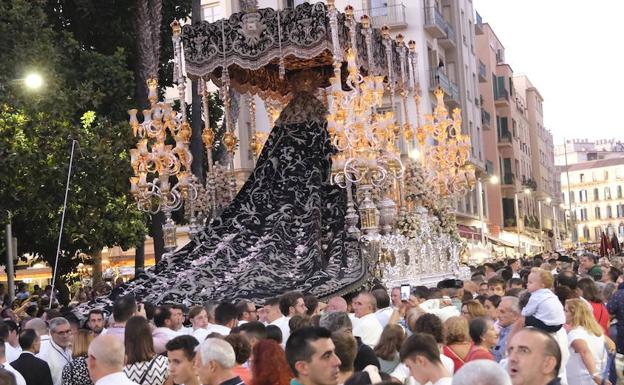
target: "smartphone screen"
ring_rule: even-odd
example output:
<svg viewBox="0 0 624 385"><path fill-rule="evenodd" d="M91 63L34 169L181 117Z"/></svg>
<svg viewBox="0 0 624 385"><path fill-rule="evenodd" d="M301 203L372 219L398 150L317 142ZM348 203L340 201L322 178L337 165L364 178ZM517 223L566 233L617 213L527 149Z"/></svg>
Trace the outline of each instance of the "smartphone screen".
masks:
<svg viewBox="0 0 624 385"><path fill-rule="evenodd" d="M401 301L406 301L408 300L410 296L411 288L409 284L402 284L400 290L400 297Z"/></svg>

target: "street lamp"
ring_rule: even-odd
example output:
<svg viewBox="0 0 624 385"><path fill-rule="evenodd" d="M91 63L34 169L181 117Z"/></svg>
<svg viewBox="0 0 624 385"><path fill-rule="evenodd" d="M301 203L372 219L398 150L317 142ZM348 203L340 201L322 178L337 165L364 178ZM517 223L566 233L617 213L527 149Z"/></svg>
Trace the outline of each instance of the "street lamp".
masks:
<svg viewBox="0 0 624 385"><path fill-rule="evenodd" d="M43 84L43 78L37 73L29 73L23 80L24 84L28 89L32 90L36 90L41 88Z"/></svg>
<svg viewBox="0 0 624 385"><path fill-rule="evenodd" d="M484 228L485 228L483 208L483 178L477 178L477 193L478 197L477 201L479 217L480 225L481 243L485 246L485 233ZM493 185L498 184L499 180L496 175L490 175L486 181Z"/></svg>
<svg viewBox="0 0 624 385"><path fill-rule="evenodd" d="M526 195L530 195L532 191L528 188L526 188L522 191L518 191L514 193L514 205L516 217L516 231L518 242L518 252L520 255L521 251L521 244L520 240L519 223L520 219L519 214L519 209L518 194L523 193Z"/></svg>

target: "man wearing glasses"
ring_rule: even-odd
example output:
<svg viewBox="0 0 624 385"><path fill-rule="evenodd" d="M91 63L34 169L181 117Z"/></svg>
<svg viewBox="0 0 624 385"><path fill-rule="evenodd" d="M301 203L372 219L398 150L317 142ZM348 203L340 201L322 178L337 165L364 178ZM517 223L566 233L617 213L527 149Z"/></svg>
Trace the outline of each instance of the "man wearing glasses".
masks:
<svg viewBox="0 0 624 385"><path fill-rule="evenodd" d="M51 339L41 344L40 352L37 356L48 363L51 373L54 385L61 385L62 379L62 371L64 366L72 361L72 356L71 345L73 338L69 322L64 317L57 317L50 320L49 325Z"/></svg>
<svg viewBox="0 0 624 385"><path fill-rule="evenodd" d="M245 323L249 322L258 321L258 316L255 304L250 301L246 300L240 300L236 305L238 320L238 324L239 326Z"/></svg>

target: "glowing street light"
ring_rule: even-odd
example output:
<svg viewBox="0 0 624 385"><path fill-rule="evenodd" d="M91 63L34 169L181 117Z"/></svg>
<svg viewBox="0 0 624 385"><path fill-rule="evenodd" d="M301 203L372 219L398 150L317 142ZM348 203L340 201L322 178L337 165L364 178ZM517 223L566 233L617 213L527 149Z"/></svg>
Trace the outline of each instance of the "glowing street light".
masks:
<svg viewBox="0 0 624 385"><path fill-rule="evenodd" d="M40 89L43 84L43 79L40 74L34 73L30 73L24 79L23 78L25 86L29 89L34 90Z"/></svg>
<svg viewBox="0 0 624 385"><path fill-rule="evenodd" d="M493 175L489 178L489 182L494 185L495 185L499 183L499 179L497 175Z"/></svg>

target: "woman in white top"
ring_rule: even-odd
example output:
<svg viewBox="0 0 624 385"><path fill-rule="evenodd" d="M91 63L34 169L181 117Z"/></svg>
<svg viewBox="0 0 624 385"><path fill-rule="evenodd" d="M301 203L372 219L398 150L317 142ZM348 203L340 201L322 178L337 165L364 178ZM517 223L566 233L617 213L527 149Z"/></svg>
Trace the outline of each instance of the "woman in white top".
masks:
<svg viewBox="0 0 624 385"><path fill-rule="evenodd" d="M570 357L566 366L568 385L587 385L600 384L607 359L607 353L603 331L601 327L597 322L585 303L579 299L570 299L566 301L565 307L566 323L569 327L568 338L568 342Z"/></svg>

